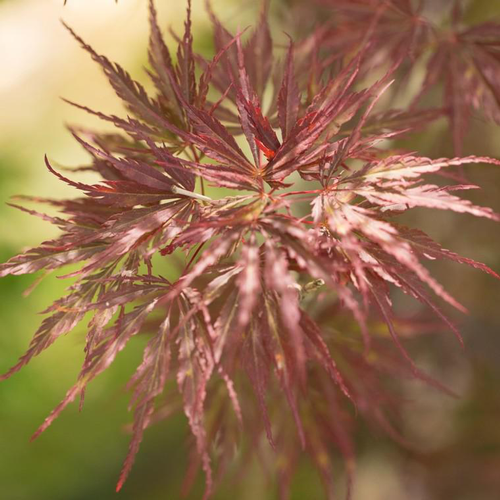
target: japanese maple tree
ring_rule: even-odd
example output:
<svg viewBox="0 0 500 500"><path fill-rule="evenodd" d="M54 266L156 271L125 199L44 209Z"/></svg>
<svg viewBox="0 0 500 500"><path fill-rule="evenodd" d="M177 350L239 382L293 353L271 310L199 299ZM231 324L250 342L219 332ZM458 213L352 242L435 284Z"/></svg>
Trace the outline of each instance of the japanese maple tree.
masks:
<svg viewBox="0 0 500 500"><path fill-rule="evenodd" d="M457 195L460 191L474 188L460 169L467 164L500 164L499 160L486 157L429 158L391 148L391 140L424 128L440 117L449 117L455 151L459 154L470 116L476 110L499 121L500 24L461 27L458 1L451 13L451 29L443 33L421 14L422 3L403 0L317 0L332 13L332 21L282 48L274 46L268 23L268 5L265 1L255 28L235 33L226 30L208 4L207 10L213 25L215 55L210 61L193 51L190 3L176 53L172 55L163 39L152 0L150 6L149 72L155 91L152 96L121 67L97 52L68 27L69 32L102 69L128 110L125 117L112 116L77 103L69 103L116 126L114 134L70 127L70 131L89 156L89 163L66 176L45 159L47 170L78 191L78 197L62 200L30 198L56 207L61 213L56 217L15 206L60 228L60 236L17 256L0 266L0 276L26 274L80 264L66 295L46 309L47 315L23 356L1 379L11 376L92 313L87 329L84 361L78 379L34 435L41 434L68 405L79 398L82 405L87 384L109 367L134 336L148 334L143 360L129 383L134 420L131 443L116 489L121 488L130 471L146 427L183 407L194 438L193 471L201 466L206 478L206 498L213 492L245 434L254 445L244 448L242 462L265 445L275 449L281 497L287 498L291 478L301 453L307 453L318 469L328 498L333 498L334 485L331 461L337 451L344 455L350 491L355 457L350 421L362 416L402 442L392 418L399 400L386 383L387 378L417 378L443 391L450 391L415 365L398 333L399 320L392 311L391 292L396 288L426 305L461 342L460 333L441 307L444 302L463 312L465 308L438 283L423 263L427 259L449 259L500 277L487 266L444 248L419 229L405 226L400 215L416 207L465 213L498 221L500 216ZM386 97L407 84L415 61L429 53L426 76L406 109L391 109ZM445 90L442 104L428 108L424 95L438 85ZM77 180L78 171L93 171L102 181L90 185ZM164 262L178 273L175 280L166 279L157 268Z"/></svg>

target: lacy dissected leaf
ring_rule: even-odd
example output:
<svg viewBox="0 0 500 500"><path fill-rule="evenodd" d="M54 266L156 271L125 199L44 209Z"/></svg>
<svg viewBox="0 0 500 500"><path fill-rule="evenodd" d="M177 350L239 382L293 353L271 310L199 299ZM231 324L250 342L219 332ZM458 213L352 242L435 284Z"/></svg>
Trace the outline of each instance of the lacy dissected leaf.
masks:
<svg viewBox="0 0 500 500"><path fill-rule="evenodd" d="M190 104L194 102L196 95L195 66L192 43L193 45L193 39L191 31L191 2L188 0L187 5L187 14L185 24L185 29L183 37L179 44L177 55L177 62L176 71L180 87L184 101Z"/></svg>
<svg viewBox="0 0 500 500"><path fill-rule="evenodd" d="M463 140L468 128L473 109L478 110L486 117L500 124L500 87L497 82L500 74L500 63L498 59L498 43L500 39L500 24L488 23L463 29L459 27L459 19L454 19L451 33L443 33L436 42L437 49L428 62L425 80L417 100L439 84L442 89L444 102L447 109L452 131L455 153L461 155Z"/></svg>
<svg viewBox="0 0 500 500"><path fill-rule="evenodd" d="M255 167L251 164L236 142L234 138L227 130L221 122L205 111L190 107L189 112L196 134L193 140L197 146L204 154L227 167L229 167L240 173L247 174L251 174L255 171Z"/></svg>
<svg viewBox="0 0 500 500"><path fill-rule="evenodd" d="M430 259L447 259L479 269L498 278L499 276L497 273L484 264L469 258L463 257L456 253L448 249L444 248L419 229L406 227L401 225L395 225L401 238L403 238L410 243L415 251Z"/></svg>
<svg viewBox="0 0 500 500"><path fill-rule="evenodd" d="M330 8L336 18L336 22L333 28L327 29L323 34L323 42L328 48L344 52L349 52L363 47L368 37L372 45L367 48L367 62L369 66L387 64L387 61L401 61L408 57L415 57L421 53L431 34L431 22L422 16L423 2L413 2L409 0L318 0L318 2ZM417 3L417 10L413 7Z"/></svg>
<svg viewBox="0 0 500 500"><path fill-rule="evenodd" d="M402 186L405 179L415 179L420 177L424 174L433 173L437 172L444 168L480 163L500 165L500 161L493 158L472 156L460 158L443 158L434 160L423 157L417 157L409 155L397 155L372 163L367 163L363 169L351 175L344 177L346 182L357 179L366 179L371 183L377 183L382 180L390 180L398 182Z"/></svg>
<svg viewBox="0 0 500 500"><path fill-rule="evenodd" d="M197 448L202 460L206 478L207 496L210 492L212 487L212 474L207 447L206 434L203 420L203 408L208 382L212 374L214 366L212 355L206 339L201 335L194 334L202 326L192 317L181 329L178 336L179 350L179 368L177 374L177 381L184 398L184 408L192 431L196 439Z"/></svg>
<svg viewBox="0 0 500 500"><path fill-rule="evenodd" d="M161 110L156 103L149 98L144 88L137 82L132 79L129 74L118 65L110 62L106 57L98 54L88 45L69 27L65 25L69 31L80 44L102 68L118 96L124 101L126 105L132 112L145 121L161 128L165 127L169 128L169 122L163 118Z"/></svg>
<svg viewBox="0 0 500 500"><path fill-rule="evenodd" d="M264 96L264 92L267 86L273 64L273 44L267 18L268 18L269 0L263 0L261 3L261 12L260 17L254 30L245 46L243 51L246 70L248 74L249 82L261 101Z"/></svg>
<svg viewBox="0 0 500 500"><path fill-rule="evenodd" d="M13 367L0 377L2 381L18 371L34 357L38 355L46 349L61 336L71 331L83 318L85 314L85 306L91 302L96 289L100 285L93 280L89 280L70 295L57 301L51 306L50 310L55 311L52 315L44 319L40 327L35 334L26 352ZM102 276L102 273L96 277Z"/></svg>
<svg viewBox="0 0 500 500"><path fill-rule="evenodd" d="M156 10L153 1L150 0L149 6L150 12L150 34L148 55L151 66L154 71L152 78L163 99L159 100L167 110L181 123L184 119L184 114L182 104L178 98L179 88L175 73L174 66L168 49L165 43L158 23Z"/></svg>
<svg viewBox="0 0 500 500"><path fill-rule="evenodd" d="M46 270L60 268L61 266L85 260L103 249L106 245L91 245L81 248L75 248L58 245L59 241L51 241L39 247L33 248L25 253L14 257L0 266L0 276L5 276L9 274L16 275L32 273L42 269Z"/></svg>
<svg viewBox="0 0 500 500"><path fill-rule="evenodd" d="M151 339L145 349L143 361L129 382L129 386L134 388L133 396L131 400L131 405L135 405L132 438L128 454L123 467L117 487L117 492L121 489L131 469L135 456L138 452L143 433L149 423L154 410L155 400L164 390L170 366L170 318L167 316L160 326L158 331Z"/></svg>
<svg viewBox="0 0 500 500"><path fill-rule="evenodd" d="M82 408L87 384L109 367L134 336L146 335L142 361L130 379L131 441L116 487L120 491L134 463L145 429L183 407L194 444L186 484L192 483L200 466L206 477L205 499L209 497L226 471L246 470L257 456L278 481L281 498L288 498L294 474L305 452L319 472L328 499L335 493L336 450L344 459L348 492L351 496L354 468L354 429L358 413L403 445L409 445L395 424L403 399L394 380L416 379L452 395L450 390L423 372L413 360L405 339L445 327L462 342L460 333L441 301L466 311L424 265L425 259L445 259L471 266L498 278L496 270L446 249L419 230L400 223L399 216L415 207L451 211L499 221L499 214L459 196L458 192L478 188L467 183L438 186L425 176L457 170L468 164L500 164L499 160L478 156L432 159L399 150L392 140L426 128L445 114L453 121L456 145L460 143L472 110L487 107L486 116L498 120L498 27L493 22L474 27L459 26L460 10L454 9L450 31L426 20L420 4L409 0L321 0L331 16L301 40L275 44L270 36L270 3L264 0L255 26L232 35L207 5L214 33L215 54L209 59L194 52L190 2L182 36L171 30L178 49L171 53L162 34L154 2L150 0L149 74L155 94L152 98L128 73L72 34L103 70L131 116L122 118L70 103L115 127L115 132L68 128L90 159L69 169L46 162L47 170L78 193L76 198L57 200L31 196L18 201L48 204L56 215L12 205L57 227L61 235L0 264L0 277L73 266L67 276L75 280L64 296L50 305L24 356L0 379L6 379L88 317L83 364L78 379L35 434L44 431L68 404L79 397ZM391 299L394 288L421 302L433 317L397 318ZM436 109L416 109L425 93L443 82L447 101ZM415 95L413 71L429 56L422 92L405 108ZM94 180L78 181L81 173Z"/></svg>
<svg viewBox="0 0 500 500"><path fill-rule="evenodd" d="M299 111L300 101L300 94L295 75L293 60L293 44L290 42L283 73L283 78L278 97L278 112L279 122L284 142L287 139L291 131L296 124Z"/></svg>
<svg viewBox="0 0 500 500"><path fill-rule="evenodd" d="M358 66L359 60L355 59L349 64L333 79L321 89L306 110L304 116L296 121L287 138L265 168L266 180L281 180L292 172L313 164L318 164L327 154L341 153L343 160L357 144L359 129L367 118L362 118L353 133L342 143L331 139L337 135L343 124L351 120L358 110L363 106L373 93L379 91L382 81L376 83L369 89L357 93L351 90L359 69Z"/></svg>
<svg viewBox="0 0 500 500"><path fill-rule="evenodd" d="M35 438L48 428L57 417L77 396L87 385L92 380L106 369L114 360L116 356L125 346L132 336L136 335L140 330L146 318L156 306L156 300L138 307L129 313L121 315L116 321L116 325L109 329L107 334L100 344L93 349L92 353L86 359L78 378L77 382L66 394L62 401L51 413L45 420L32 437Z"/></svg>
<svg viewBox="0 0 500 500"><path fill-rule="evenodd" d="M245 328L249 322L254 308L257 302L261 288L261 284L259 256L259 248L255 240L255 235L251 234L249 243L242 248L241 252L242 254L239 263L243 269L238 278L239 302L238 320L241 328Z"/></svg>
<svg viewBox="0 0 500 500"><path fill-rule="evenodd" d="M364 197L372 203L380 206L386 210L390 210L396 207L406 206L408 209L416 207L424 207L445 210L449 210L461 213L469 213L478 217L484 217L499 221L499 215L494 213L492 209L474 205L468 200L462 199L449 193L446 189L433 185L420 185L402 190L388 186L380 185L380 189L370 188L364 188L356 189L355 192Z"/></svg>

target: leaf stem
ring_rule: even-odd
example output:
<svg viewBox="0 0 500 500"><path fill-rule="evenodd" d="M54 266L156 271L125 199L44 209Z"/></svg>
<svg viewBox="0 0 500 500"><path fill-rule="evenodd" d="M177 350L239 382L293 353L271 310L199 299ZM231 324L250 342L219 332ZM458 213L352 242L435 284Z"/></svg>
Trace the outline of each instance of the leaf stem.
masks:
<svg viewBox="0 0 500 500"><path fill-rule="evenodd" d="M204 195L189 191L179 187L175 186L171 187L173 193L182 195L203 201L209 202L213 202L213 200L209 197Z"/></svg>

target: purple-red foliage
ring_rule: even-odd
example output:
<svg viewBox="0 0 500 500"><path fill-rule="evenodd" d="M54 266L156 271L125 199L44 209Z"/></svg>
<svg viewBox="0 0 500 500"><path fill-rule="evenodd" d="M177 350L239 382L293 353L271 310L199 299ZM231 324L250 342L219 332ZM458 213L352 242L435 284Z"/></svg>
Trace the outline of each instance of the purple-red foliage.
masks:
<svg viewBox="0 0 500 500"><path fill-rule="evenodd" d="M483 157L431 159L391 149L389 139L417 130L443 115L450 117L456 151L460 149L468 116L477 108L498 121L498 46L500 27L492 24L468 28L459 27L460 11L454 9L452 29L445 38L409 1L322 0L337 13L336 22L276 55L268 25L266 1L256 28L248 33L230 34L210 9L216 53L211 61L193 52L190 7L175 58L163 40L152 1L150 7L149 73L156 89L152 96L123 69L95 51L68 27L69 32L101 67L129 113L125 119L72 104L116 126L116 134L70 129L90 157L89 165L77 168L100 174L101 182L87 185L57 172L46 157L47 169L81 194L72 200L39 200L59 208L62 217L51 217L17 206L61 228L61 236L15 257L0 267L0 276L63 268L66 264L81 264L67 295L50 306L26 353L1 379L8 378L90 314L84 361L78 380L34 435L44 431L68 404L83 396L88 383L109 367L131 338L145 332L149 337L142 362L129 383L134 420L130 448L116 489L121 488L130 470L146 427L169 414L180 398L194 438L193 468L203 467L208 498L246 432L257 451L264 446L263 435L280 456L277 468L282 499L286 496L301 451L308 453L321 475L329 499L333 496L332 448L343 454L350 479L355 465L351 431L354 409L402 442L393 421L399 399L384 386L385 377L414 377L447 391L417 367L406 350L400 334L412 329L393 316L390 293L395 287L427 305L461 342L460 333L442 310L443 301L462 311L466 309L431 276L422 260L451 259L499 276L485 265L446 250L421 231L396 222L401 214L415 207L454 211L499 221L499 214L457 196L458 191L475 187L468 184L438 186L424 179L427 174L450 171L467 164L500 164L499 160ZM430 44L434 47L422 88L410 109L383 109L379 101L392 85L405 85L408 71ZM416 109L422 95L441 80L446 88L443 108ZM158 273L153 258L181 267L177 280L169 281ZM395 348L380 335L379 317ZM363 84L373 71L382 75L375 83ZM215 197L207 196L206 185L217 187ZM177 380L178 392L172 390L171 379Z"/></svg>
<svg viewBox="0 0 500 500"><path fill-rule="evenodd" d="M426 66L424 80L413 100L411 107L414 111L422 102L427 94L434 89L442 93L441 100L451 128L455 154L460 155L465 135L474 112L479 112L481 116L500 124L500 23L492 21L472 26L464 24L463 0L452 0L440 3L427 0L315 0L318 4L326 8L334 21L311 35L323 49L335 54L343 54L358 50L367 44L367 32L371 42L365 50L372 56L365 69L372 71L377 68L390 66L396 62L401 63L399 84L406 88L410 74L422 64Z"/></svg>

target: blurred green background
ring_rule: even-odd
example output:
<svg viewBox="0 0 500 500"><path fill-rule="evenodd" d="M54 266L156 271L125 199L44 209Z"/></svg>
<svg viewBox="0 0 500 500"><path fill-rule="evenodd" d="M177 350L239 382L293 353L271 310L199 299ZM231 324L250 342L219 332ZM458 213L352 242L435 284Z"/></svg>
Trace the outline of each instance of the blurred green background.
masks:
<svg viewBox="0 0 500 500"><path fill-rule="evenodd" d="M100 52L119 62L141 81L145 81L143 67L146 62L147 1L139 0L70 0L63 9L63 0L0 0L0 261L4 261L21 250L54 235L53 228L4 204L15 194L60 197L76 194L56 180L42 165L45 152L57 163L77 166L85 157L64 127L64 123L97 125L90 117L62 103L61 96L103 111L120 114L121 107L98 68L71 38L58 21L61 17ZM118 498L113 490L129 443L125 427L130 420L124 384L139 362L144 339L135 339L108 371L91 384L83 413L73 404L37 441L30 443L29 438L75 379L82 361L84 327L78 328L9 380L0 384L0 500L178 499L187 461L186 446L188 433L184 416L180 414L148 430L131 476ZM460 319L467 346L462 352L449 334L425 339L413 349L421 366L427 367L460 393L461 399L452 400L425 387L409 384L405 434L421 443L421 453L408 452L359 424L356 500L498 500L500 496L500 285L492 277L449 263L434 268L439 279L471 310L469 317ZM42 318L37 314L63 293L67 284L52 274L26 299L21 295L35 277L8 277L0 280L0 372L9 368L24 351ZM413 220L445 246L500 270L500 232L497 225L470 217L421 211L412 215ZM241 484L226 483L214 499L277 499L275 485L265 480L256 465L250 467ZM439 123L401 145L434 157L453 155L445 122ZM500 211L500 170L479 166L468 169L470 180L484 186L483 192L470 192L471 199ZM500 129L475 120L464 153L500 156ZM253 23L256 1L216 0L212 1L223 22L243 26ZM323 499L316 474L305 463L294 481L293 499ZM210 51L210 32L201 0L193 0L195 43L198 51ZM158 8L165 29L170 25L180 30L185 10L184 1L157 0ZM482 22L500 13L500 3L489 0L473 0L468 17ZM289 2L273 0L276 32L285 29ZM200 498L203 485L200 480L188 498Z"/></svg>

